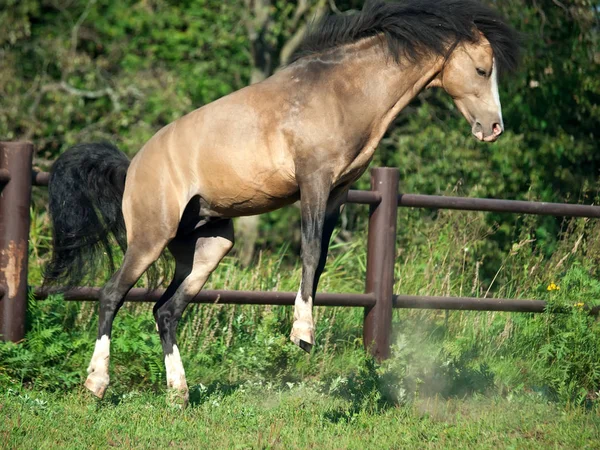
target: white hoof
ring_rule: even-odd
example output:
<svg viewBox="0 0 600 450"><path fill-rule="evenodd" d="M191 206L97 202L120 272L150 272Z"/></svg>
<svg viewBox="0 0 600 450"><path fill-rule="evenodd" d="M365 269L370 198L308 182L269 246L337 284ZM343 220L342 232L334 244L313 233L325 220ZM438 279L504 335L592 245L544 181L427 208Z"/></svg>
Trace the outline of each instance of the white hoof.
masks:
<svg viewBox="0 0 600 450"><path fill-rule="evenodd" d="M172 388L168 389L167 394L167 404L170 406L179 408L184 409L186 408L189 402L189 391L186 385L185 389L178 389Z"/></svg>
<svg viewBox="0 0 600 450"><path fill-rule="evenodd" d="M313 325L310 322L299 320L294 321L290 337L290 340L296 345L309 354L315 342L314 329Z"/></svg>
<svg viewBox="0 0 600 450"><path fill-rule="evenodd" d="M98 372L91 372L88 376L84 385L94 395L100 399L102 399L109 384L109 376L106 374L102 374Z"/></svg>

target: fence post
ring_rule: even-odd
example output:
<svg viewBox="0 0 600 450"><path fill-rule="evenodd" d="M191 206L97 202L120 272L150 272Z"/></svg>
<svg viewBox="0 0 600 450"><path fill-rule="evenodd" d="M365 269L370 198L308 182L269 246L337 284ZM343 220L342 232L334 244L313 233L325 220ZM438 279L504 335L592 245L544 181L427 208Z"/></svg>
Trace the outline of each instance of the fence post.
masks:
<svg viewBox="0 0 600 450"><path fill-rule="evenodd" d="M375 294L376 300L375 306L366 308L363 329L363 340L366 349L379 361L386 359L390 356L390 348L392 313L392 297L393 293L396 232L399 172L396 168L374 168L371 172L371 190L381 193L381 202L377 205L371 205L368 232L368 248L367 261L366 292Z"/></svg>
<svg viewBox="0 0 600 450"><path fill-rule="evenodd" d="M0 339L16 342L24 338L27 300L28 243L29 239L31 188L32 184L32 168L33 144L24 142L0 142Z"/></svg>

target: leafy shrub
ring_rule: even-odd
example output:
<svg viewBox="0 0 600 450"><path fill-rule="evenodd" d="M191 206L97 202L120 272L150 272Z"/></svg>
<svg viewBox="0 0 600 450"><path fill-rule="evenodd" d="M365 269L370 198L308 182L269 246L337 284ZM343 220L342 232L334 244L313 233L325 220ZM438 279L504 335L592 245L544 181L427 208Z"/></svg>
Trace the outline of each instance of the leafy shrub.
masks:
<svg viewBox="0 0 600 450"><path fill-rule="evenodd" d="M515 322L513 345L523 357L530 359L533 378L543 385L547 385L561 401L570 401L581 404L588 400L596 400L600 394L600 320L588 313L588 308L600 304L600 282L581 266L576 264L566 271L559 284L549 284L548 307L545 314L524 318Z"/></svg>
<svg viewBox="0 0 600 450"><path fill-rule="evenodd" d="M33 299L29 301L28 312L30 319L30 328L23 342L17 344L6 342L0 343L0 375L5 381L18 381L26 385L53 390L68 390L81 383L82 351L90 348L91 340L82 338L80 333L73 335L67 325L75 320L76 309L71 305L51 298L43 302L38 302Z"/></svg>

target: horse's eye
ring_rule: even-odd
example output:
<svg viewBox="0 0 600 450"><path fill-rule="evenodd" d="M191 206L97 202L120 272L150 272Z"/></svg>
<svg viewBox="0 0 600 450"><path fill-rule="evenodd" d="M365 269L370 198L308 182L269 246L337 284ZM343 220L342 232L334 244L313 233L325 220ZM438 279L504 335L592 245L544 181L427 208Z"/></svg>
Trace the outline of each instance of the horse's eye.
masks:
<svg viewBox="0 0 600 450"><path fill-rule="evenodd" d="M484 77L487 75L486 71L480 68L477 68L476 70L478 75Z"/></svg>

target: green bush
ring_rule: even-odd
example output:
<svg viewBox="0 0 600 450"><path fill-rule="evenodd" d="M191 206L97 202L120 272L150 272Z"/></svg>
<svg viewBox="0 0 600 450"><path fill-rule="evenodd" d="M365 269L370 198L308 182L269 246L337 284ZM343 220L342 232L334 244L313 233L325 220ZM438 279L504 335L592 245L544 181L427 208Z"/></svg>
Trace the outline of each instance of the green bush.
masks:
<svg viewBox="0 0 600 450"><path fill-rule="evenodd" d="M600 282L579 265L575 264L566 271L559 284L549 284L548 307L546 313L536 316L516 320L513 332L514 345L509 345L505 352L516 351L530 362L531 377L542 385L547 385L553 393L563 401L570 401L581 404L588 400L597 399L600 395L600 321L589 313L588 308L600 304Z"/></svg>
<svg viewBox="0 0 600 450"><path fill-rule="evenodd" d="M380 408L427 396L451 397L493 392L509 395L524 390L534 390L562 403L587 404L597 402L600 383L599 352L600 325L597 318L587 315L586 307L600 304L600 245L595 238L599 225L583 218L566 221L554 251L549 257L535 240L538 218L523 220L522 231L506 254L498 250L500 265L490 280L482 276L481 266L489 251L488 236L499 228L488 226L484 214L441 212L423 223L417 213L403 217L407 228L400 233L396 275L396 292L405 294L487 296L548 299L549 308L544 314L408 310L395 310L393 326L395 331L393 358L379 366L365 357L361 337L363 310L351 308L315 308L317 344L309 356L290 344L291 308L225 305L190 305L179 326L179 344L190 386L220 383L236 385L247 380L276 383L298 383L308 379L319 380L327 391L351 400L353 406L343 413L351 416L362 408ZM29 324L25 340L21 344L0 343L0 382L4 387L24 386L61 391L75 390L83 381L96 337L97 308L94 304L66 302L55 296L45 301L29 302ZM112 340L111 377L112 389L121 392L135 388L162 390L165 383L162 353L150 305L126 304L116 318ZM259 266L245 269L227 257L206 288L295 291L300 280L300 265L289 266L283 253L272 255L262 252ZM319 290L334 292L359 292L363 290L365 245L363 236L350 244L335 244Z"/></svg>

